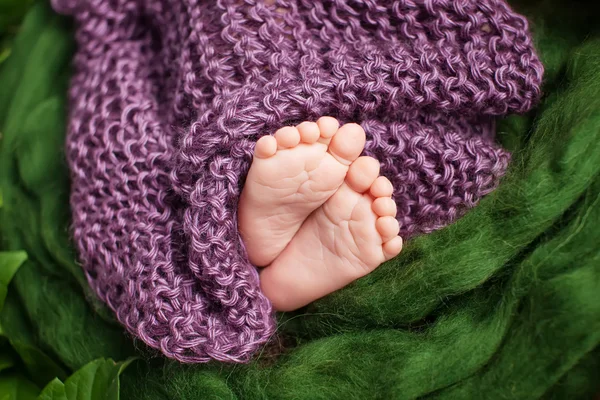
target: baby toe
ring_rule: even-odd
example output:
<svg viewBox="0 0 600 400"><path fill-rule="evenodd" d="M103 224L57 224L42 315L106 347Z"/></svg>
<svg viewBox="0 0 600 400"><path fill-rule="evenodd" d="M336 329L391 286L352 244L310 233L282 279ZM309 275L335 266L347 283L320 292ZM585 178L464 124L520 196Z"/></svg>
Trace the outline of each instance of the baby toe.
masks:
<svg viewBox="0 0 600 400"><path fill-rule="evenodd" d="M376 228L378 232L381 236L382 240L384 243L392 239L398 235L399 231L399 223L394 217L390 216L384 216L386 217L381 217L377 219L376 224Z"/></svg>
<svg viewBox="0 0 600 400"><path fill-rule="evenodd" d="M339 124L338 120L332 117L325 116L318 119L317 124L320 130L320 137L319 141L326 143L328 143L338 130L339 128Z"/></svg>
<svg viewBox="0 0 600 400"><path fill-rule="evenodd" d="M352 122L341 127L335 134L331 140L328 151L342 164L349 165L358 158L364 149L366 138L365 130L359 125Z"/></svg>
<svg viewBox="0 0 600 400"><path fill-rule="evenodd" d="M267 158L272 156L276 153L277 147L277 143L276 139L272 136L268 135L269 136L264 136L259 139L256 144L254 152L255 157L260 158Z"/></svg>
<svg viewBox="0 0 600 400"><path fill-rule="evenodd" d="M359 158L351 164L345 179L349 186L358 193L363 193L369 190L369 189L378 176L379 175L380 165L378 161L371 157L365 156Z"/></svg>
<svg viewBox="0 0 600 400"><path fill-rule="evenodd" d="M397 207L395 201L390 197L380 197L375 199L372 205L372 209L375 214L381 217L390 216L395 218L397 211Z"/></svg>
<svg viewBox="0 0 600 400"><path fill-rule="evenodd" d="M297 128L300 134L302 144L303 143L312 144L316 142L320 137L321 133L318 124L314 122L310 122L306 121L298 125Z"/></svg>
<svg viewBox="0 0 600 400"><path fill-rule="evenodd" d="M383 244L382 248L386 259L386 261L391 259L397 256L402 251L403 245L403 239L399 236L397 236Z"/></svg>
<svg viewBox="0 0 600 400"><path fill-rule="evenodd" d="M279 149L293 148L299 144L301 139L300 134L297 128L293 127L283 127L276 132L274 136L277 142L278 148Z"/></svg>
<svg viewBox="0 0 600 400"><path fill-rule="evenodd" d="M393 193L393 186L391 182L384 176L379 176L375 181L371 187L370 192L372 196L377 197L391 197Z"/></svg>

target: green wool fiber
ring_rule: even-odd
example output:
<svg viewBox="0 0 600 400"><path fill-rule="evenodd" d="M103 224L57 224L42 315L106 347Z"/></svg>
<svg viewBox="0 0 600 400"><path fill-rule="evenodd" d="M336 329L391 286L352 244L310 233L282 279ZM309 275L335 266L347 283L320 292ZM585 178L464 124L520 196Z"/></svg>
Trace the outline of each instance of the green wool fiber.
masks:
<svg viewBox="0 0 600 400"><path fill-rule="evenodd" d="M0 323L13 353L19 356L20 373L41 388L56 376L61 380L98 357L123 361L136 354L141 359L129 365L121 376L121 398L127 400L272 399L552 399L593 399L600 391L600 26L600 3L581 0L523 0L510 2L528 17L546 70L543 102L531 113L498 121L498 139L513 152L510 170L498 189L457 222L440 231L410 241L401 255L361 280L294 313L280 315L277 334L248 365L184 365L166 359L130 337L89 290L69 237L69 177L64 158L66 94L73 44L69 22L55 15L44 2L32 7L12 45L12 55L0 65L0 188L4 205L0 208L0 250L24 250L28 256L10 284Z"/></svg>

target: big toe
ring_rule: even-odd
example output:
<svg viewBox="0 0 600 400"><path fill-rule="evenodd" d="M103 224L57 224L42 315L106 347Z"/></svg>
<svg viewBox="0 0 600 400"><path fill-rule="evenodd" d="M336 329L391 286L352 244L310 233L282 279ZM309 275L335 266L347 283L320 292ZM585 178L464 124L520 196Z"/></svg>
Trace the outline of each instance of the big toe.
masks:
<svg viewBox="0 0 600 400"><path fill-rule="evenodd" d="M355 160L350 166L346 177L346 181L351 188L358 193L365 193L373 184L379 175L380 165L376 159L367 156L363 156Z"/></svg>
<svg viewBox="0 0 600 400"><path fill-rule="evenodd" d="M363 150L366 142L366 137L365 132L360 125L354 123L350 123L342 126L334 135L329 146L329 152L340 162L346 165L350 165L355 160L359 157Z"/></svg>

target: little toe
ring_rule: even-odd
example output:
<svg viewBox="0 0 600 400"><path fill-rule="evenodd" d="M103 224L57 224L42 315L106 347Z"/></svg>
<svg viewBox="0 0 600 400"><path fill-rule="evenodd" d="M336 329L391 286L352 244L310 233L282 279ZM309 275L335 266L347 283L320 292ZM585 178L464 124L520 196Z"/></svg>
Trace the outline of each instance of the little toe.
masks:
<svg viewBox="0 0 600 400"><path fill-rule="evenodd" d="M351 188L358 193L363 193L369 190L371 186L377 178L379 174L380 166L379 162L375 159L366 155L355 160L350 166L346 177L346 181Z"/></svg>
<svg viewBox="0 0 600 400"><path fill-rule="evenodd" d="M254 156L258 158L267 158L272 156L276 153L277 147L277 140L272 136L268 135L260 138L257 142L255 147Z"/></svg>
<svg viewBox="0 0 600 400"><path fill-rule="evenodd" d="M375 197L391 197L393 193L393 186L391 182L384 176L380 176L374 182L371 187L370 193Z"/></svg>
<svg viewBox="0 0 600 400"><path fill-rule="evenodd" d="M293 127L284 127L280 129L275 133L275 138L278 145L278 149L282 149L291 148L297 146L300 142L300 134L297 128Z"/></svg>
<svg viewBox="0 0 600 400"><path fill-rule="evenodd" d="M398 235L399 231L399 224L395 217L388 216L378 218L375 225L378 232L381 236L382 240L384 243L392 239Z"/></svg>
<svg viewBox="0 0 600 400"><path fill-rule="evenodd" d="M390 216L395 217L397 213L397 207L395 201L390 197L380 197L375 199L372 205L372 209L375 214L381 217Z"/></svg>
<svg viewBox="0 0 600 400"><path fill-rule="evenodd" d="M339 124L338 120L332 117L325 116L318 119L316 123L320 131L320 135L319 142L328 144L339 128Z"/></svg>
<svg viewBox="0 0 600 400"><path fill-rule="evenodd" d="M335 134L331 140L328 151L342 164L349 165L358 158L364 149L366 138L365 132L360 125L353 123L349 123L341 127Z"/></svg>
<svg viewBox="0 0 600 400"><path fill-rule="evenodd" d="M392 239L384 243L382 247L386 261L391 259L397 256L402 251L403 243L403 239L399 236L397 236Z"/></svg>
<svg viewBox="0 0 600 400"><path fill-rule="evenodd" d="M301 141L304 143L311 144L315 143L320 137L321 133L318 124L314 122L310 122L306 121L298 125L297 128L300 134Z"/></svg>

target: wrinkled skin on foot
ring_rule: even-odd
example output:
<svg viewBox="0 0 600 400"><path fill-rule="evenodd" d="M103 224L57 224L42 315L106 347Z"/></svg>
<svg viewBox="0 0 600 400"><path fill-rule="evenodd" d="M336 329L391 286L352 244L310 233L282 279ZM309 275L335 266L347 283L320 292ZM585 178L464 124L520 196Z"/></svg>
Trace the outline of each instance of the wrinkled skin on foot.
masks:
<svg viewBox="0 0 600 400"><path fill-rule="evenodd" d="M306 218L329 199L343 183L351 163L359 157L365 146L365 132L358 124L349 124L339 127L338 121L330 117L322 117L316 122L305 122L295 127L285 127L277 131L274 136L264 136L256 143L255 154L239 203L238 212L239 229L251 262L258 266L267 266L279 255L292 239Z"/></svg>
<svg viewBox="0 0 600 400"><path fill-rule="evenodd" d="M238 212L240 231L251 261L257 266L267 266L261 273L261 288L277 310L284 311L294 310L330 293L369 273L382 263L398 255L402 248L402 239L398 236L399 224L396 218L396 204L392 199L393 187L388 179L379 175L379 162L371 157L359 157L365 145L365 133L359 125L349 124L340 127L336 119L324 117L315 122L305 122L295 127L285 127L276 132L274 136L265 136L257 142L254 160L240 200Z"/></svg>

